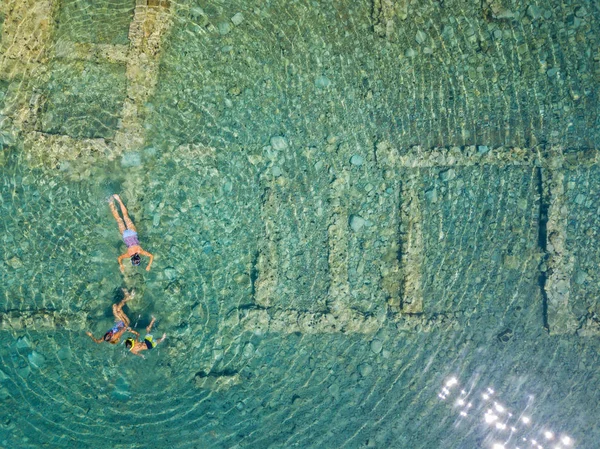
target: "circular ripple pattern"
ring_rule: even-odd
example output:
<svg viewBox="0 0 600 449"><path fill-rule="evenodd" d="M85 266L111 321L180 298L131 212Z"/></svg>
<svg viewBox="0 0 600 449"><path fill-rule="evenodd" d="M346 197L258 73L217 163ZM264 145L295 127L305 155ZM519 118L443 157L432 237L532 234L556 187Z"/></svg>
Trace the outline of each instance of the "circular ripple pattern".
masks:
<svg viewBox="0 0 600 449"><path fill-rule="evenodd" d="M57 4L9 1L1 7L0 108L1 228L0 447L231 448L328 447L517 448L516 435L542 443L551 431L566 447L591 447L599 439L598 336L548 336L542 291L544 196L539 166L507 166L406 169L378 159L389 148L479 145L480 150L523 145L542 153L553 144L576 151L597 146L600 130L598 116L598 5L591 2L513 5L509 0L421 2L195 1L113 1L65 0ZM574 312L594 325L595 259L580 237L593 237L599 225L593 212L596 169L572 170L565 175L570 250L578 259L572 274ZM401 218L411 189L421 222L423 311L409 317L398 303L406 227ZM120 300L122 287L138 293L124 309L139 332L156 316L155 336L167 333L167 340L142 359L127 353L123 346L95 345L84 331L100 336L112 325L111 305ZM142 246L157 256L151 272L127 267L123 277L115 260L124 249L106 201L115 191L121 194L138 229ZM524 409L532 424L513 431L498 405L520 417ZM351 317L324 331L319 323L337 314ZM379 324L364 333L354 331L369 318ZM454 377L466 392L443 390ZM494 391L492 406L481 395ZM579 180L590 190L578 195ZM457 401L474 404L467 411Z"/></svg>

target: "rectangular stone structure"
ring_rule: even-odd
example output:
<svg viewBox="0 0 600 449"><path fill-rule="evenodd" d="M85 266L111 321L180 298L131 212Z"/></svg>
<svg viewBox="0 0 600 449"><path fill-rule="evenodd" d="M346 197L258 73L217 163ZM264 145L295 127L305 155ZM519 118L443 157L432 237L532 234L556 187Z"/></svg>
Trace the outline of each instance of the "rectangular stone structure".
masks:
<svg viewBox="0 0 600 449"><path fill-rule="evenodd" d="M132 0L61 0L58 18L59 24L56 38L73 42L103 44L124 45L128 43L129 26L132 19L136 1Z"/></svg>
<svg viewBox="0 0 600 449"><path fill-rule="evenodd" d="M111 138L115 134L126 94L126 87L125 66L120 64L96 63L89 61L71 61L67 62L57 61L52 65L50 80L45 86L43 93L45 100L42 107L41 119L38 124L39 131L51 134L62 134L77 138Z"/></svg>
<svg viewBox="0 0 600 449"><path fill-rule="evenodd" d="M586 166L564 170L564 188L565 202L568 206L568 214L566 234L566 251L573 262L570 274L570 292L568 304L564 305L564 313L568 314L574 321L577 334L583 336L600 336L600 304L598 300L600 293L600 249L597 244L600 226L599 206L597 199L600 194L600 165ZM561 323L549 322L550 331Z"/></svg>
<svg viewBox="0 0 600 449"><path fill-rule="evenodd" d="M278 178L281 167L275 166L270 172L262 195L261 214L264 227L258 245L258 255L256 263L257 277L255 284L255 302L262 307L274 307L278 309L293 309L312 312L325 310L329 286L328 245L328 206L325 200L328 193L328 184L325 178L315 172L311 182L301 175L302 171L291 166L286 171L285 178Z"/></svg>
<svg viewBox="0 0 600 449"><path fill-rule="evenodd" d="M162 164L147 170L144 178L124 182L123 197L132 199L126 203L143 239L144 248L164 259L164 263L152 265L152 273L156 272L154 279L144 282L144 297L151 301L159 297L162 304L168 304L174 321L180 313L193 313L195 324L190 331L196 333L205 328L221 327L225 318L238 309L254 308L250 298L252 294L253 263L260 226L259 190L257 185L249 181L255 177L254 168L243 153L231 148L228 153L204 145L185 145L174 148L162 158ZM144 189L144 203L135 203L136 189ZM166 308L164 319L168 319ZM162 188L154 187L160 183Z"/></svg>
<svg viewBox="0 0 600 449"><path fill-rule="evenodd" d="M392 174L384 185L385 189L379 197L379 217L377 231L378 237L373 246L377 249L372 251L379 259L381 290L386 294L388 311L393 313L418 314L423 312L422 280L423 248L422 202L419 193L419 171L403 167Z"/></svg>
<svg viewBox="0 0 600 449"><path fill-rule="evenodd" d="M423 307L425 313L464 312L501 312L517 306L528 309L541 306L538 274L541 257L539 245L540 187L539 169L532 167L475 166L471 167L443 167L419 169L421 186L419 194L422 206L424 252L422 273Z"/></svg>

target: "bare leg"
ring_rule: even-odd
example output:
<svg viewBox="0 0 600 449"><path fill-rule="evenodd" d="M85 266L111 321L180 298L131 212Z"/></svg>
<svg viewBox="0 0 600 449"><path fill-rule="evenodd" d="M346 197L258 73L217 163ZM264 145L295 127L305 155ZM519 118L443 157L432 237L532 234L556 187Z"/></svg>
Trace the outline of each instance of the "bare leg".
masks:
<svg viewBox="0 0 600 449"><path fill-rule="evenodd" d="M122 311L118 304L113 304L113 314L115 318L116 321L124 321L122 322L126 325L125 326L129 327L130 323L130 321L126 314Z"/></svg>
<svg viewBox="0 0 600 449"><path fill-rule="evenodd" d="M113 314L117 320L120 320L124 322L126 326L129 326L130 321L126 314L122 311L123 305L130 300L135 296L135 292L129 293L127 290L123 289L124 297L118 304L113 304Z"/></svg>
<svg viewBox="0 0 600 449"><path fill-rule="evenodd" d="M156 343L157 345L163 341L166 337L166 333L163 333L162 337L156 341Z"/></svg>
<svg viewBox="0 0 600 449"><path fill-rule="evenodd" d="M154 316L152 316L152 319L150 323L147 327L146 329L146 333L149 334L151 331L152 327L156 320Z"/></svg>
<svg viewBox="0 0 600 449"><path fill-rule="evenodd" d="M128 229L133 230L131 231L137 232L135 227L128 214L128 212L125 206L119 196L119 195L116 194L112 196L115 199L119 202L125 223Z"/></svg>
<svg viewBox="0 0 600 449"><path fill-rule="evenodd" d="M126 290L128 289L122 288L122 290L124 297L120 303L118 303L118 305L121 309L125 304L125 303L133 299L135 295L135 291L128 292L130 291Z"/></svg>
<svg viewBox="0 0 600 449"><path fill-rule="evenodd" d="M126 229L125 225L123 221L119 215L117 210L111 198L111 201L109 202L109 206L114 217L117 222L119 229L120 233L122 234Z"/></svg>

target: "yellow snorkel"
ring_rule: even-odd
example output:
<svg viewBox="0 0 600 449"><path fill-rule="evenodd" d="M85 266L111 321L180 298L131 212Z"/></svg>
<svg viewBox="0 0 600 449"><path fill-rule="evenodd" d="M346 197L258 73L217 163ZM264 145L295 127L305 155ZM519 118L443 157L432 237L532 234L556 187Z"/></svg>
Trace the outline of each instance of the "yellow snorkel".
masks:
<svg viewBox="0 0 600 449"><path fill-rule="evenodd" d="M135 340L133 338L129 338L125 340L125 344L126 346L129 341L131 345L131 348L128 350L130 351L134 348L135 344Z"/></svg>

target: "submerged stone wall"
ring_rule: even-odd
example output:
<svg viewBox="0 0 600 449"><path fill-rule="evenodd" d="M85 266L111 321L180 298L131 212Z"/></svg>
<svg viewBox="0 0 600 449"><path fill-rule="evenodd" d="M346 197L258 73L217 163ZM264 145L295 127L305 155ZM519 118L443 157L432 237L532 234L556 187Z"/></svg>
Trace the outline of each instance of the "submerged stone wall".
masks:
<svg viewBox="0 0 600 449"><path fill-rule="evenodd" d="M142 149L144 138L144 109L156 86L162 37L169 31L172 16L169 2L121 2L118 7L100 2L82 2L78 0L61 2L7 2L4 6L6 24L3 28L3 52L0 67L1 78L10 82L11 89L5 99L4 114L12 119L13 133L21 133L24 144L24 151L32 166L58 167L60 163L79 160L89 155L99 158L111 160L125 152Z"/></svg>
<svg viewBox="0 0 600 449"><path fill-rule="evenodd" d="M444 148L420 146L401 147L387 139L358 137L355 151L349 138L332 133L319 143L312 134L290 141L294 132L288 123L281 135L267 135L268 144L261 147L252 142L232 149L217 148L210 151L249 152L240 159L259 181L260 223L255 252L246 275L253 295L234 321L244 323L246 328L287 332L375 332L386 319L406 323L437 322L437 317L478 310L480 300L493 301L483 290L492 289L499 298L510 294L500 286L516 282L535 298L538 284L543 324L553 333L597 334L597 311L575 305L594 276L581 260L577 237L582 231L579 226L569 228L569 214L586 204L572 179L595 165L595 152L558 145L540 145L523 148L494 146L493 142ZM4 81L2 125L5 145L18 145L32 167L59 168L72 179L85 179L96 161L120 161L123 168L136 170L156 152L157 132L167 135L178 125L169 124L156 132L156 119L173 119L170 103L186 103L177 115L189 115L197 105L192 96L198 87L195 78L181 78L192 66L171 70L183 34L196 32L202 43L219 37L227 45L232 34L251 32L243 13L221 23L214 13L183 3L133 1L112 9L95 2L7 2L3 6L1 77ZM402 1L376 1L370 6L374 37L386 37L398 51L403 41L396 24L410 15L422 16L433 12ZM510 5L489 1L482 6L482 15L495 39L504 38L505 20L520 20L523 25L546 27L544 20L553 10L512 10ZM354 94L337 93L333 75L322 75L311 85L291 83L289 94L304 87L329 102L332 96L352 101ZM234 102L251 101L252 93L235 84L224 93L224 108L236 110ZM474 256L479 249L499 276L492 280L487 269L476 275ZM250 49L241 41L239 50L247 56L224 68L240 70L239 63L254 64ZM452 17L440 32L442 42L454 43ZM139 185L127 178L122 188L134 198L142 194ZM235 126L216 126L227 135L245 133L242 123L234 120ZM182 62L205 55L202 45L184 51ZM590 17L577 9L578 26L575 35L588 28ZM288 75L300 77L292 53L285 58ZM492 194L475 186L483 177L497 186ZM418 29L415 40L418 45L431 44L429 34ZM409 49L398 67L401 73L412 64ZM478 243L462 241L457 235L471 233L482 240ZM204 121L200 136L210 141L210 123ZM459 287L458 277L473 276L474 284ZM263 79L267 92L279 78L268 75ZM201 117L214 116L209 105L201 107ZM375 91L370 86L364 104L372 102ZM174 153L192 151L186 143ZM211 80L206 89L217 88L218 81ZM258 21L266 11L255 9ZM518 212L511 219L503 209ZM410 70L420 70L416 59ZM494 217L503 220L501 231ZM511 184L524 189L511 192ZM170 91L175 81L178 95ZM363 73L363 84L372 85ZM73 171L71 163L84 166ZM572 286L580 293L573 299ZM482 36L473 37L482 46ZM385 107L393 114L392 102ZM316 254L306 248L320 248ZM132 209L140 209L133 199ZM335 119L325 128L337 125Z"/></svg>
<svg viewBox="0 0 600 449"><path fill-rule="evenodd" d="M586 236L593 235L595 222L578 209L592 204L581 189L591 188L573 179L596 170L600 155L597 151L566 153L561 148L537 149L473 147L424 150L419 146L403 151L379 145L377 154L382 176L392 182L392 187L379 186L378 201L384 211L393 211L389 222L377 222L381 217L374 212L354 209L349 201L351 164L341 171L342 177L330 177L321 188L330 201L319 208L320 224L300 209L296 213L298 230L284 232L291 215L284 207L299 206L300 202L281 199L296 191L292 178L268 175L270 187L265 188L260 213L248 225L255 228L247 244L256 257L247 258L238 282L251 284L251 293L237 313L233 304L224 326L241 326L251 332L375 333L388 319L404 327L421 326L429 330L460 325L455 315L493 314L506 308L534 308L542 324L553 334L597 335L600 331L593 304L585 292L594 291L596 270L582 250ZM215 160L214 149L185 147L177 151L221 177L228 169ZM289 254L288 239L295 235L309 237L323 235L316 243L297 242L307 248L320 248L329 256L321 267L317 253L303 261L301 253ZM373 245L375 271L356 271L368 254L352 250L352 240L359 238L367 245ZM18 271L23 263L15 257L5 262ZM585 216L586 225L570 225ZM182 172L182 179L192 179L190 172ZM361 306L361 294L371 298ZM248 159L246 170L254 171Z"/></svg>

